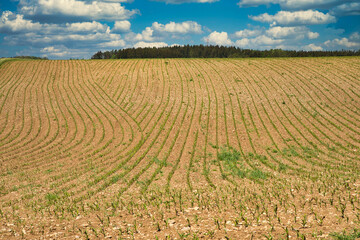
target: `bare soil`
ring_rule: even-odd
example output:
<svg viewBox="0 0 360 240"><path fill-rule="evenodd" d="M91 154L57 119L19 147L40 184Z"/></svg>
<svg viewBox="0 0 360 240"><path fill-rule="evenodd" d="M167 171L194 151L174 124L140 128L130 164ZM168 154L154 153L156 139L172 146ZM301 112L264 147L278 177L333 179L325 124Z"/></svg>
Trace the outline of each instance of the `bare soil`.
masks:
<svg viewBox="0 0 360 240"><path fill-rule="evenodd" d="M331 239L332 234L344 231L349 234L360 226L360 57L331 58L257 59L158 59L124 60L12 61L3 63L0 68L0 239L101 239L105 238L128 239L291 239Z"/></svg>

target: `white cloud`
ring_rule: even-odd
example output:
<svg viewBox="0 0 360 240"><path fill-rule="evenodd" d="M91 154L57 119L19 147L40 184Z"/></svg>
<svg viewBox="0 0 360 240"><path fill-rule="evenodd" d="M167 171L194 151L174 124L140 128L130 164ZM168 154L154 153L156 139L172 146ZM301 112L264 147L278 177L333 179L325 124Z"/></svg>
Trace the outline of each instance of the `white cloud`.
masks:
<svg viewBox="0 0 360 240"><path fill-rule="evenodd" d="M234 36L237 38L242 38L253 37L258 35L262 32L259 30L254 30L244 29L246 30L242 30L235 32Z"/></svg>
<svg viewBox="0 0 360 240"><path fill-rule="evenodd" d="M31 28L23 30L22 34L18 34L15 30L3 38L3 44L5 45L24 46L38 48L42 48L47 45L60 45L69 48L80 48L78 49L86 48L90 49L107 48L125 47L125 42L119 34L112 33L107 25L93 21L93 22L70 23L64 24L44 24L36 23L41 27L37 27L35 31L31 31ZM2 28L0 24L0 33Z"/></svg>
<svg viewBox="0 0 360 240"><path fill-rule="evenodd" d="M343 37L345 38L338 39L338 38L331 40L329 40L324 43L327 47L331 48L335 48L337 49L340 48L338 47L343 48L358 50L356 49L360 48L360 42L353 37L352 40L347 39L349 38Z"/></svg>
<svg viewBox="0 0 360 240"><path fill-rule="evenodd" d="M170 47L181 47L185 45L175 44L177 43L170 45Z"/></svg>
<svg viewBox="0 0 360 240"><path fill-rule="evenodd" d="M170 23L164 25L157 22L154 22L152 25L152 29L159 32L175 33L182 34L190 34L188 33L201 34L202 32L201 25L196 22L192 21L187 21L179 23L176 23L171 21Z"/></svg>
<svg viewBox="0 0 360 240"><path fill-rule="evenodd" d="M128 38L128 40L143 41L154 41L155 39L153 35L154 30L150 27L146 27L145 30L141 31L143 32L141 33L136 34L133 38L133 33L130 34Z"/></svg>
<svg viewBox="0 0 360 240"><path fill-rule="evenodd" d="M73 33L71 31L65 32L66 27L61 28L58 26L52 26L55 30L57 27L60 31L56 34L54 30L51 34L45 34L41 31L18 34L14 34L5 36L3 41L4 45L26 46L26 49L17 52L17 55L33 55L37 56L41 53L43 57L48 57L54 59L79 58L90 58L95 51L100 50L108 50L120 48L126 46L126 43L119 34L114 34L109 31L92 33L91 32ZM44 30L48 32L48 29Z"/></svg>
<svg viewBox="0 0 360 240"><path fill-rule="evenodd" d="M341 0L343 1L335 0L271 0L242 0L237 4L241 7L252 7L261 5L280 4L281 8L284 9L298 10L317 9L329 9L332 7L336 6L345 2L355 2L358 0Z"/></svg>
<svg viewBox="0 0 360 240"><path fill-rule="evenodd" d="M297 35L298 30L302 29L302 27L285 27L275 26L277 27L272 27L266 31L267 34L272 37L277 38L282 38L291 37Z"/></svg>
<svg viewBox="0 0 360 240"><path fill-rule="evenodd" d="M168 4L175 4L192 3L210 3L219 1L221 0L155 0L153 1L164 2Z"/></svg>
<svg viewBox="0 0 360 240"><path fill-rule="evenodd" d="M97 1L87 2L76 0L20 0L20 11L23 15L28 16L59 16L78 17L86 19L101 20L117 20L128 19L133 15L137 13L137 10L128 10L123 7L119 2L107 2Z"/></svg>
<svg viewBox="0 0 360 240"><path fill-rule="evenodd" d="M243 48L265 49L272 48L278 48L277 44L278 45L284 42L284 40L282 39L274 39L265 35L261 35L254 38L244 38L236 41L235 44L237 46Z"/></svg>
<svg viewBox="0 0 360 240"><path fill-rule="evenodd" d="M33 33L26 33L20 36L19 35L5 36L4 38L5 42L9 43L9 45L22 45L31 44L40 46L43 44L60 44L76 46L82 46L85 44L95 44L103 42L113 41L116 40L121 40L120 35L114 34L105 33L85 34L59 34L45 35Z"/></svg>
<svg viewBox="0 0 360 240"><path fill-rule="evenodd" d="M51 52L59 52L60 50L55 48L54 46L49 46L51 47L46 47L40 50L40 52L46 53Z"/></svg>
<svg viewBox="0 0 360 240"><path fill-rule="evenodd" d="M136 48L152 48L154 47L159 48L168 46L168 44L164 42L144 42L142 41L137 43L133 46Z"/></svg>
<svg viewBox="0 0 360 240"><path fill-rule="evenodd" d="M320 36L319 33L315 32L308 32L307 35L308 38L311 39L315 39L319 37Z"/></svg>
<svg viewBox="0 0 360 240"><path fill-rule="evenodd" d="M34 49L32 48L17 52L17 55L36 55L40 52L42 57L46 57L54 59L61 59L76 58L80 59L81 58L89 58L93 53L94 52L88 49L80 49L68 48L62 45L54 45L52 46L44 47L39 50L38 49Z"/></svg>
<svg viewBox="0 0 360 240"><path fill-rule="evenodd" d="M135 41L149 41L147 42L161 41L166 38L170 37L175 38L183 37L187 34L198 34L202 33L202 26L196 22L192 21L187 21L178 23L174 22L170 22L166 24L162 24L155 21L150 27L146 27L142 32L137 34L132 32L128 33L125 38L128 41L134 42Z"/></svg>
<svg viewBox="0 0 360 240"><path fill-rule="evenodd" d="M11 34L24 33L31 33L41 35L56 35L72 33L83 34L96 33L100 32L104 33L110 30L107 25L94 21L90 22L81 22L61 24L42 24L38 22L34 22L31 20L26 20L23 15L19 14L15 14L9 11L4 11L0 19L0 32Z"/></svg>
<svg viewBox="0 0 360 240"><path fill-rule="evenodd" d="M41 24L39 23L35 23L30 20L23 19L23 15L21 15L15 14L10 11L4 11L0 19L0 32L4 33L13 32L11 33L22 32L26 32L37 31L41 29Z"/></svg>
<svg viewBox="0 0 360 240"><path fill-rule="evenodd" d="M66 23L66 27L68 31L77 32L103 32L107 30L108 28L109 27L105 25L95 21L91 22L84 22L70 23Z"/></svg>
<svg viewBox="0 0 360 240"><path fill-rule="evenodd" d="M112 30L112 31L117 32L126 32L130 30L131 24L129 21L125 20L121 21L115 21L114 26Z"/></svg>
<svg viewBox="0 0 360 240"><path fill-rule="evenodd" d="M241 48L248 48L250 46L251 42L251 40L247 38L242 38L244 39L237 40L235 43L235 45Z"/></svg>
<svg viewBox="0 0 360 240"><path fill-rule="evenodd" d="M315 32L311 32L309 28L302 26L287 27L275 26L268 29L263 29L259 28L254 30L246 29L237 32L233 35L240 38L235 43L236 46L243 48L264 49L279 48L291 50L299 50L302 43L301 41L306 38L309 39L314 39L320 36Z"/></svg>
<svg viewBox="0 0 360 240"><path fill-rule="evenodd" d="M253 39L252 39L254 44L257 45L261 45L270 46L282 43L285 40L281 39L274 39L264 35L262 35L257 37Z"/></svg>
<svg viewBox="0 0 360 240"><path fill-rule="evenodd" d="M310 39L314 39L318 37L320 35L319 34L315 32L311 32L308 28L302 26L294 27L285 27L275 26L277 27L272 27L266 31L266 34L271 37L276 38L285 38L302 39L306 37Z"/></svg>
<svg viewBox="0 0 360 240"><path fill-rule="evenodd" d="M360 2L355 2L351 3L348 3L342 4L338 6L334 7L336 8L331 9L330 13L337 16L355 15L360 15Z"/></svg>
<svg viewBox="0 0 360 240"><path fill-rule="evenodd" d="M355 41L360 42L360 36L359 32L354 32L354 33L350 35L350 39L351 41Z"/></svg>
<svg viewBox="0 0 360 240"><path fill-rule="evenodd" d="M219 32L215 31L211 33L208 36L203 38L203 40L210 43L210 44L219 45L229 45L233 44L231 40L229 38L227 32Z"/></svg>
<svg viewBox="0 0 360 240"><path fill-rule="evenodd" d="M124 47L126 44L124 40L120 39L121 40L115 40L101 43L97 44L100 46L98 47L107 48L117 48Z"/></svg>
<svg viewBox="0 0 360 240"><path fill-rule="evenodd" d="M51 47L46 47L41 49L40 52L41 52L43 57L50 57L48 56L55 57L63 57L67 56L72 53L71 52L70 50L63 46L49 46Z"/></svg>
<svg viewBox="0 0 360 240"><path fill-rule="evenodd" d="M250 16L250 18L256 21L265 22L271 23L272 26L277 25L288 25L292 26L301 25L306 25L325 24L335 22L336 18L328 13L326 14L318 11L312 10L308 10L306 11L297 11L293 12L285 11L280 11L274 15L270 15L266 13L256 16Z"/></svg>
<svg viewBox="0 0 360 240"><path fill-rule="evenodd" d="M303 50L308 51L321 51L324 49L320 46L318 46L314 44L309 44L305 46L303 46Z"/></svg>
<svg viewBox="0 0 360 240"><path fill-rule="evenodd" d="M109 2L124 3L130 3L134 1L132 0L100 0L103 2ZM94 1L92 0L86 0L84 1L90 2Z"/></svg>
<svg viewBox="0 0 360 240"><path fill-rule="evenodd" d="M242 0L238 3L239 7L255 7L261 5L268 5L274 3L272 4L276 4L280 2L275 0L274 1L268 0Z"/></svg>

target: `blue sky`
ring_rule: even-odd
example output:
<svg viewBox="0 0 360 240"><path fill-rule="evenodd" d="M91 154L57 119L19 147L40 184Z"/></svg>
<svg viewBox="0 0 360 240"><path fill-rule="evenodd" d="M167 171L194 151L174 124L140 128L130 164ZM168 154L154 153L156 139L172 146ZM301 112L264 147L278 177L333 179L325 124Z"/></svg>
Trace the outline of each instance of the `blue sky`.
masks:
<svg viewBox="0 0 360 240"><path fill-rule="evenodd" d="M356 50L360 49L360 0L203 0L40 0L0 0L0 57L7 57L19 55L29 55L45 57L52 59L89 58L99 50L107 50L131 47L155 47L190 44L206 44L230 46L236 46L241 48L262 49L280 48L294 50L339 50L343 49Z"/></svg>

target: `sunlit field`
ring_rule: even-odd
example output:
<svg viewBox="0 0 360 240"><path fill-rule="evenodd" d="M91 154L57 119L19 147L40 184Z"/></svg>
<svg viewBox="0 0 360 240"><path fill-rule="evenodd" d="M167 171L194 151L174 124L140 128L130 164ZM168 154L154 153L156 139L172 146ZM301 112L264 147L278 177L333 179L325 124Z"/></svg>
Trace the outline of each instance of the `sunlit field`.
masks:
<svg viewBox="0 0 360 240"><path fill-rule="evenodd" d="M0 67L0 239L38 238L51 239L95 239L99 238L128 239L287 239L326 239L360 234L360 114L360 57L330 57L326 58L241 59L164 59L112 60L21 60L5 62Z"/></svg>

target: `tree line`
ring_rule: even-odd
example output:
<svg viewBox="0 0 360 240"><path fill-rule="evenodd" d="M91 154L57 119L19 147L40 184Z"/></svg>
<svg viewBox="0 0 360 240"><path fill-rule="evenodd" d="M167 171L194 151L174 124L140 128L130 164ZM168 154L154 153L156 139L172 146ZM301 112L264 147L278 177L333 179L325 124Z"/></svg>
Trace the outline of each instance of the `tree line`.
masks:
<svg viewBox="0 0 360 240"><path fill-rule="evenodd" d="M129 48L107 51L99 51L92 56L91 59L117 59L140 58L256 58L279 57L314 57L337 56L360 56L360 50L354 51L350 50L326 51L301 51L276 49L264 50L243 49L231 46L232 47L220 46L188 45L176 46L156 48Z"/></svg>

